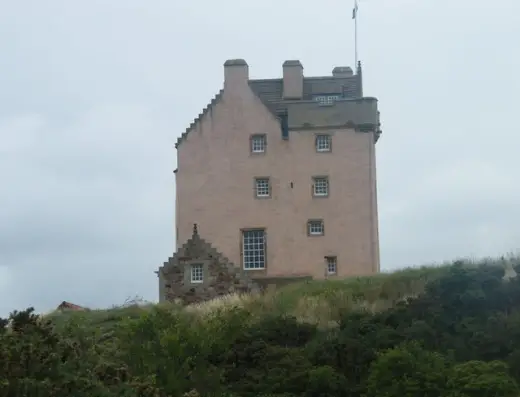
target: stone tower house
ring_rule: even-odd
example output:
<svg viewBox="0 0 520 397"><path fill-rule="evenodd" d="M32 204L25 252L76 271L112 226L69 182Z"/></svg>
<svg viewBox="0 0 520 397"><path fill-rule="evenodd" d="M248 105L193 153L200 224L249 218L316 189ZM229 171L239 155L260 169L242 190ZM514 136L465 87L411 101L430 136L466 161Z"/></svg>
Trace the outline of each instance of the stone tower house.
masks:
<svg viewBox="0 0 520 397"><path fill-rule="evenodd" d="M331 76L307 77L299 60L287 61L282 65L282 78L250 80L248 63L241 59L227 60L224 65L224 86L176 142L178 167L175 171L176 181L176 247L180 247L192 236L192 225L196 222L204 232L204 238L235 265L247 272L252 279L284 277L309 277L318 278L372 274L379 271L379 252L375 145L381 133L377 98L363 96L361 64L356 65L356 73L349 67L334 67Z"/></svg>

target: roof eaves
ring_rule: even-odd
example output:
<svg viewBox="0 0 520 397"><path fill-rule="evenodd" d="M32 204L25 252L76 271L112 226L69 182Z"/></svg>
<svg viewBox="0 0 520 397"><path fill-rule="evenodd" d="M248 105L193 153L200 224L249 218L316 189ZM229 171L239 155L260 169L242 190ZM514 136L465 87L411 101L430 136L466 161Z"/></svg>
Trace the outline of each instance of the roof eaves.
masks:
<svg viewBox="0 0 520 397"><path fill-rule="evenodd" d="M176 150L180 144L187 138L187 136L200 121L204 115L206 115L221 98L222 97L223 89L221 89L215 96L211 101L193 121L187 129L181 135L177 140L177 141L175 145Z"/></svg>

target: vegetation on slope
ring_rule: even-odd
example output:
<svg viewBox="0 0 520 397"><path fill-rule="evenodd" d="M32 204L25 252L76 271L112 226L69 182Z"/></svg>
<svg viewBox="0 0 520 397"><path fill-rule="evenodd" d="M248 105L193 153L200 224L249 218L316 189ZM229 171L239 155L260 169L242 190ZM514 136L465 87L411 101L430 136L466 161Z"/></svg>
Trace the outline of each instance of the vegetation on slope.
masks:
<svg viewBox="0 0 520 397"><path fill-rule="evenodd" d="M185 396L306 396L405 397L410 396L455 397L518 396L520 377L520 276L504 281L504 265L490 261L478 265L460 262L450 266L414 269L371 277L337 281L319 281L289 286L278 291L269 291L263 296L233 297L187 308L165 305L134 306L103 311L55 314L42 319L30 311L16 312L0 323L0 396L27 397L31 396L170 397ZM515 271L520 274L520 262L516 259Z"/></svg>

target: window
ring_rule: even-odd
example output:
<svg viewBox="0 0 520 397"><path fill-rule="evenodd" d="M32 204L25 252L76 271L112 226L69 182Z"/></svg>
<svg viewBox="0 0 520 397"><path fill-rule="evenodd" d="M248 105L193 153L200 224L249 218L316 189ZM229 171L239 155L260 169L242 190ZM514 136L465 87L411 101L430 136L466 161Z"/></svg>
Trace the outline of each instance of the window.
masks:
<svg viewBox="0 0 520 397"><path fill-rule="evenodd" d="M265 231L262 229L256 229L252 230L247 230L243 231L243 265L245 270L256 270L265 268L265 256L266 252L265 235Z"/></svg>
<svg viewBox="0 0 520 397"><path fill-rule="evenodd" d="M266 149L266 143L267 139L265 134L259 134L255 135L251 135L251 152L254 153L264 153Z"/></svg>
<svg viewBox="0 0 520 397"><path fill-rule="evenodd" d="M308 234L308 235L313 236L320 236L324 235L324 224L322 220L309 220L307 224Z"/></svg>
<svg viewBox="0 0 520 397"><path fill-rule="evenodd" d="M317 135L316 138L316 150L319 152L330 152L331 150L331 137L332 136L323 134L321 135Z"/></svg>
<svg viewBox="0 0 520 397"><path fill-rule="evenodd" d="M288 140L289 138L289 131L288 118L288 114L285 110L285 112L279 114L278 116L280 120L281 131L283 140Z"/></svg>
<svg viewBox="0 0 520 397"><path fill-rule="evenodd" d="M314 177L313 191L313 195L319 197L325 197L329 195L329 182L328 177Z"/></svg>
<svg viewBox="0 0 520 397"><path fill-rule="evenodd" d="M337 273L337 257L335 256L327 256L329 257L325 257L326 261L327 273L327 275L336 275Z"/></svg>
<svg viewBox="0 0 520 397"><path fill-rule="evenodd" d="M320 105L328 105L333 104L336 100L341 98L341 96L337 94L334 94L330 95L317 95L313 97L314 100L320 103Z"/></svg>
<svg viewBox="0 0 520 397"><path fill-rule="evenodd" d="M255 181L255 191L256 197L269 197L270 195L270 183L269 178L256 178Z"/></svg>
<svg viewBox="0 0 520 397"><path fill-rule="evenodd" d="M191 266L191 283L202 283L203 281L203 265L201 264L194 264L192 265Z"/></svg>

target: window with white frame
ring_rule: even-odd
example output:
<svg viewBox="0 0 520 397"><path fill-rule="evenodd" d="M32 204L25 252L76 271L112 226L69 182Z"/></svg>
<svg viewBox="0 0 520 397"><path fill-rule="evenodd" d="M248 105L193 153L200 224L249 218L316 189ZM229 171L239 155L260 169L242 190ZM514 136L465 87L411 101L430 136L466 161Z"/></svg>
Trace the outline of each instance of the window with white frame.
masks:
<svg viewBox="0 0 520 397"><path fill-rule="evenodd" d="M313 195L319 197L325 197L329 195L329 182L328 177L314 177L313 180L314 184L313 185Z"/></svg>
<svg viewBox="0 0 520 397"><path fill-rule="evenodd" d="M308 230L308 234L311 236L319 236L324 235L324 224L322 220L309 220L307 226Z"/></svg>
<svg viewBox="0 0 520 397"><path fill-rule="evenodd" d="M328 256L324 258L326 259L326 265L327 275L336 275L337 273L337 257L335 256Z"/></svg>
<svg viewBox="0 0 520 397"><path fill-rule="evenodd" d="M328 105L333 104L336 100L341 98L341 96L336 94L331 94L333 95L317 95L313 97L314 100L318 102L322 105Z"/></svg>
<svg viewBox="0 0 520 397"><path fill-rule="evenodd" d="M203 281L203 265L201 264L192 264L191 267L191 283L202 283Z"/></svg>
<svg viewBox="0 0 520 397"><path fill-rule="evenodd" d="M266 149L266 135L264 134L257 134L251 136L251 152L254 153L264 153Z"/></svg>
<svg viewBox="0 0 520 397"><path fill-rule="evenodd" d="M316 136L316 150L319 152L330 152L331 150L331 136L326 134L321 134Z"/></svg>
<svg viewBox="0 0 520 397"><path fill-rule="evenodd" d="M242 232L243 256L243 266L245 270L256 270L265 268L266 247L265 230L261 229L254 229L252 230L245 230Z"/></svg>
<svg viewBox="0 0 520 397"><path fill-rule="evenodd" d="M255 191L256 197L269 197L270 195L270 182L269 178L255 178Z"/></svg>

